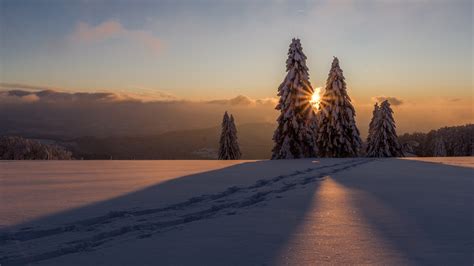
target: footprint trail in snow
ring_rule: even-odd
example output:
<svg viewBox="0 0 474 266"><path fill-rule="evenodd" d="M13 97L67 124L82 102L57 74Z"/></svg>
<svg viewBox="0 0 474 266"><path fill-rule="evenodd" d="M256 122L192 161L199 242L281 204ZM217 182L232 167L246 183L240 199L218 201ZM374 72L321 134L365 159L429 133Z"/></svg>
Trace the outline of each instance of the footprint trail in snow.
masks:
<svg viewBox="0 0 474 266"><path fill-rule="evenodd" d="M224 215L235 215L249 208L256 207L260 203L273 199L284 193L294 189L301 188L308 184L322 179L327 176L374 160L372 159L354 159L333 164L311 168L286 175L281 175L270 178L257 180L253 185L240 187L232 186L223 191L213 194L206 194L190 198L185 201L160 208L124 210L113 211L101 216L74 222L62 226L49 228L21 230L0 235L0 265L8 265L25 264L49 259L67 254L98 249L106 243L110 245L121 239L132 238L136 239L145 238L165 231L172 230L191 222L212 218Z"/></svg>

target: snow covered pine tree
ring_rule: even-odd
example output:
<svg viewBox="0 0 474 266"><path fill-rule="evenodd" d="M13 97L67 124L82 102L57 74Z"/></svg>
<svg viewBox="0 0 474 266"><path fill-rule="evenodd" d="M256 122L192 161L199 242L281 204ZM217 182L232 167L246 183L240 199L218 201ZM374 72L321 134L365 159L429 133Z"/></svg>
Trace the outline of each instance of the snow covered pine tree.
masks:
<svg viewBox="0 0 474 266"><path fill-rule="evenodd" d="M374 129L374 125L377 118L378 113L379 109L378 103L377 102L374 106L373 115L371 120L369 124L368 135L367 139L367 143L366 152L368 152L370 145L371 147L371 142Z"/></svg>
<svg viewBox="0 0 474 266"><path fill-rule="evenodd" d="M231 137L232 143L232 147L233 153L235 157L234 159L240 159L241 157L241 153L238 141L236 125L235 127L235 121L233 115L231 115L230 118Z"/></svg>
<svg viewBox="0 0 474 266"><path fill-rule="evenodd" d="M367 157L403 157L403 153L400 145L398 139L395 128L396 128L394 119L393 118L393 112L387 99L381 103L381 104L376 116L374 120L373 132L371 138L367 151Z"/></svg>
<svg viewBox="0 0 474 266"><path fill-rule="evenodd" d="M317 150L315 134L317 125L315 122L315 112L310 102L312 96L314 91L310 83L309 78L308 69L306 65L306 59L299 39L294 38L289 46L288 57L286 64L286 71L288 72L284 80L278 88L279 103L275 108L281 112L277 120L278 126L274 133L273 139L275 143L272 153L272 159L287 159L317 157Z"/></svg>
<svg viewBox="0 0 474 266"><path fill-rule="evenodd" d="M350 98L347 93L346 85L342 70L339 65L339 60L335 56L329 73L324 94L321 99L320 104L319 122L317 140L320 157L356 157L361 146L361 142L360 135L355 123L355 111Z"/></svg>
<svg viewBox="0 0 474 266"><path fill-rule="evenodd" d="M235 126L233 116L229 117L228 113L225 112L222 123L222 129L220 138L219 149L218 160L235 160L241 157L240 149L238 145L237 138L237 132Z"/></svg>

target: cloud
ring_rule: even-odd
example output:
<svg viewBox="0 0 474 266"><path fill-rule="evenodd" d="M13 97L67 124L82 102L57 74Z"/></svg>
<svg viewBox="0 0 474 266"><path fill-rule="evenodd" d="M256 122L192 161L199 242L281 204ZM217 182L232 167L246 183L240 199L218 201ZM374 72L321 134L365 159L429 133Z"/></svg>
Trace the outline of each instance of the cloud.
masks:
<svg viewBox="0 0 474 266"><path fill-rule="evenodd" d="M41 85L36 85L17 83L10 83L0 82L0 102L5 102L6 98L10 98L9 101L15 100L24 102L30 98L30 102L37 101L49 102L80 101L124 102L126 101L139 102L167 102L176 101L192 103L193 101L182 99L177 96L167 92L139 85L134 85L125 90L118 90L102 89L95 92L72 92L72 90L67 88L54 87ZM270 97L266 98L256 99L243 95L239 95L233 98L213 100L193 103L202 103L214 105L220 105L249 107L259 105L268 105L273 108L278 102L278 98Z"/></svg>
<svg viewBox="0 0 474 266"><path fill-rule="evenodd" d="M95 101L109 102L132 101L138 102L169 101L174 101L179 100L179 98L169 93L154 89L135 86L128 90L116 91L103 90L99 92L71 92L71 90L64 88L46 86L15 83L0 83L0 102L6 102L19 101L24 102L28 99L29 102L38 101L48 102Z"/></svg>
<svg viewBox="0 0 474 266"><path fill-rule="evenodd" d="M253 99L247 96L242 95L238 95L238 96L228 99L224 99L208 101L206 102L210 104L231 105L235 105L246 106L258 104L262 105L271 104L275 104L278 100L275 98L254 99Z"/></svg>
<svg viewBox="0 0 474 266"><path fill-rule="evenodd" d="M401 99L396 97L384 96L374 96L376 97L372 97L372 100L380 103L386 100L392 105L397 106L401 105L405 102Z"/></svg>
<svg viewBox="0 0 474 266"><path fill-rule="evenodd" d="M17 102L24 103L29 103L38 101L40 98L36 95L28 92L17 90L13 90L9 91L0 91L0 103L13 103Z"/></svg>
<svg viewBox="0 0 474 266"><path fill-rule="evenodd" d="M51 90L28 91L20 90L8 90L6 91L0 91L0 103L4 102L9 103L13 103L18 102L22 103L31 102L58 103L83 102L111 102L127 100L133 101L134 99L130 97L125 97L125 98L120 95L112 93L99 92L91 93L82 93L84 92L74 93L62 92Z"/></svg>
<svg viewBox="0 0 474 266"><path fill-rule="evenodd" d="M109 20L102 23L94 27L84 22L79 22L76 27L75 31L72 36L76 40L89 42L100 41L110 38L118 36L126 31L120 23L116 21Z"/></svg>
<svg viewBox="0 0 474 266"><path fill-rule="evenodd" d="M181 99L177 97L177 96L170 93L151 88L146 87L142 86L131 86L129 90L124 90L119 92L119 93L124 95L128 95L135 99L139 99L144 102L157 101L176 101Z"/></svg>
<svg viewBox="0 0 474 266"><path fill-rule="evenodd" d="M17 90L0 90L0 134L45 134L61 136L107 136L116 135L131 136L157 134L171 131L215 127L221 124L223 112L230 111L236 119L238 124L253 123L274 123L277 116L274 106L258 104L256 100L246 97L236 97L228 100L224 100L218 104L201 101L177 100L165 100L143 101L134 94L126 93L100 92L67 92L51 90Z"/></svg>
<svg viewBox="0 0 474 266"><path fill-rule="evenodd" d="M126 29L120 22L113 20L108 20L98 25L94 26L84 22L79 22L70 37L74 41L82 43L91 43L98 42L113 38L119 38L124 39L141 44L150 51L156 54L160 52L162 47L162 43L160 39L156 37L148 31Z"/></svg>
<svg viewBox="0 0 474 266"><path fill-rule="evenodd" d="M169 93L155 89L142 86L132 86L126 90L99 90L96 92L71 92L71 89L47 86L16 83L4 83L0 82L0 102L10 102L14 101L21 102L29 102L40 101L49 103L80 102L89 102L93 101L98 102L173 102L203 103L204 104L241 107L250 107L260 105L267 105L274 106L278 102L278 98L271 98L253 99L244 95L239 95L233 98L213 100L200 102L195 102L183 99Z"/></svg>
<svg viewBox="0 0 474 266"><path fill-rule="evenodd" d="M34 90L60 90L59 88L48 86L36 85L17 83L12 83L0 82L0 89L4 89L13 90L17 89Z"/></svg>
<svg viewBox="0 0 474 266"><path fill-rule="evenodd" d="M257 99L256 102L258 104L262 104L266 105L267 104L271 105L275 105L277 104L279 100L278 98L274 98L270 97L270 98Z"/></svg>
<svg viewBox="0 0 474 266"><path fill-rule="evenodd" d="M240 95L239 95L234 98L228 99L213 100L206 102L212 104L216 104L243 105L250 105L255 103L255 101L246 96Z"/></svg>
<svg viewBox="0 0 474 266"><path fill-rule="evenodd" d="M147 135L169 131L204 128L220 125L224 111L228 111L233 114L239 124L250 123L274 123L280 112L274 109L277 98L255 99L241 95L233 98L210 101L197 101L181 100L165 93L145 88L133 88L128 91L100 92L74 92L40 86L16 84L9 89L0 90L0 134L10 133L15 134L49 134L61 136L76 136ZM398 108L394 114L399 135L405 132L422 131L427 132L432 129L450 125L472 123L474 115L470 98L455 103L448 99L441 97L417 100L415 104L404 99L404 108ZM357 126L365 137L373 109L372 104L359 104L355 103ZM372 97L378 101L390 98L400 100L394 97ZM0 83L0 88L5 87L6 83ZM426 112L433 115L426 117Z"/></svg>

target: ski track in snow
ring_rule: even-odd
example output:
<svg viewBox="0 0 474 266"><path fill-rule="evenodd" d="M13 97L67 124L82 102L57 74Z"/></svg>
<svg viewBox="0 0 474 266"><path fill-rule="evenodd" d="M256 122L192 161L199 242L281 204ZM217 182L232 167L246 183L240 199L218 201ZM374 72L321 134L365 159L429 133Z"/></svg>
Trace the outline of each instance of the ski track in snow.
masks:
<svg viewBox="0 0 474 266"><path fill-rule="evenodd" d="M102 216L81 220L57 227L40 229L26 228L0 235L0 265L20 265L49 259L68 254L94 250L105 244L112 244L116 241L131 238L139 239L146 238L158 233L179 228L184 225L192 222L224 215L234 215L238 212L257 205L273 198L278 198L281 194L297 188L301 188L310 183L321 180L326 176L373 161L374 159L362 158L308 169L270 178L257 180L253 185L244 187L232 186L223 191L213 194L206 194L190 198L185 201L160 208L144 209L136 209L120 211L112 211Z"/></svg>

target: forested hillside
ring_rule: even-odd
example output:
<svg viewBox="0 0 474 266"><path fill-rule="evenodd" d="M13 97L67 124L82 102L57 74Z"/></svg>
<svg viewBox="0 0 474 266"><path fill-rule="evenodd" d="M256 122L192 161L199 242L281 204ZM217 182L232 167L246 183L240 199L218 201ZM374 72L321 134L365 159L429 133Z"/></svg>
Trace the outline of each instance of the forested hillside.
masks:
<svg viewBox="0 0 474 266"><path fill-rule="evenodd" d="M7 136L0 136L0 159L3 160L68 160L72 159L72 153L58 146L40 143L40 142L35 140L27 139L21 137Z"/></svg>
<svg viewBox="0 0 474 266"><path fill-rule="evenodd" d="M437 130L433 130L428 133L421 133L417 132L410 134L406 133L399 137L400 141L404 147L404 150L418 156L430 157L433 156L437 157L448 156L472 156L474 153L474 124L468 124L462 126L444 127Z"/></svg>

